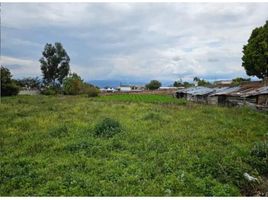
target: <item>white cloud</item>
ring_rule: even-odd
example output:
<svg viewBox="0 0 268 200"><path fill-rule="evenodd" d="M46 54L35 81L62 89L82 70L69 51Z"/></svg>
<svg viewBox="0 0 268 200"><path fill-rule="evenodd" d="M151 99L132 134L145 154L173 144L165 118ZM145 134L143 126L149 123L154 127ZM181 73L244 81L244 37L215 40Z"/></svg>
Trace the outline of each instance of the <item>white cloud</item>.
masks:
<svg viewBox="0 0 268 200"><path fill-rule="evenodd" d="M40 76L41 74L40 67L40 63L36 61L28 59L24 59L11 57L7 56L1 56L1 65L2 65L10 69L11 73L17 78L32 76Z"/></svg>

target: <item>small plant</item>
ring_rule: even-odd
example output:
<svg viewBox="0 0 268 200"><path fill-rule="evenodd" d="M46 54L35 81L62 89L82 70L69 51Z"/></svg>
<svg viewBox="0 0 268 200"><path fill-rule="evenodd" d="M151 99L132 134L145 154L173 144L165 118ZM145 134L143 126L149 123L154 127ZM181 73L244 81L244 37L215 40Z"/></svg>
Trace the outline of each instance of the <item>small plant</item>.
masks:
<svg viewBox="0 0 268 200"><path fill-rule="evenodd" d="M252 149L250 154L251 156L249 161L251 165L255 167L261 174L266 174L268 171L267 165L268 161L268 142L266 141L262 142L259 142L254 145Z"/></svg>
<svg viewBox="0 0 268 200"><path fill-rule="evenodd" d="M268 142L264 141L265 142L259 142L255 144L251 151L251 155L261 158L268 158Z"/></svg>
<svg viewBox="0 0 268 200"><path fill-rule="evenodd" d="M113 119L109 118L105 118L104 120L99 123L95 126L95 130L94 131L97 136L103 136L110 137L117 133L121 132L122 130L121 126L119 122Z"/></svg>

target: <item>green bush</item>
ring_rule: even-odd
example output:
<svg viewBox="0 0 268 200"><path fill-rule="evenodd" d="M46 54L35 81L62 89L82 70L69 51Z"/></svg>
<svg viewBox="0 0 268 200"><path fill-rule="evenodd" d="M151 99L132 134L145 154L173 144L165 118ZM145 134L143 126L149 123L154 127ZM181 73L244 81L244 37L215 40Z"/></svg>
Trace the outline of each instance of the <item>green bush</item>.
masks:
<svg viewBox="0 0 268 200"><path fill-rule="evenodd" d="M151 80L153 81L149 81L151 82L147 84L146 87L147 89L151 90L155 90L161 87L161 82L160 82L156 80Z"/></svg>
<svg viewBox="0 0 268 200"><path fill-rule="evenodd" d="M63 84L63 90L64 94L70 95L74 95L85 94L89 97L94 97L98 96L99 92L99 90L94 86L90 84L84 83L80 76L74 73L68 77L64 79Z"/></svg>
<svg viewBox="0 0 268 200"><path fill-rule="evenodd" d="M251 155L261 158L268 158L268 144L265 140L264 142L259 142L255 144L251 151Z"/></svg>
<svg viewBox="0 0 268 200"><path fill-rule="evenodd" d="M10 96L17 95L19 91L20 87L15 84L15 83L12 82L5 85L2 85L1 90L1 95L4 96Z"/></svg>
<svg viewBox="0 0 268 200"><path fill-rule="evenodd" d="M16 81L12 79L12 76L8 68L1 66L0 71L1 69L0 76L1 74L0 80L1 78L1 95L4 96L8 96L17 95L19 91L20 88L19 87L16 83Z"/></svg>
<svg viewBox="0 0 268 200"><path fill-rule="evenodd" d="M83 91L83 93L87 95L89 97L97 97L99 94L100 93L99 89L98 89L95 87L88 84L84 84Z"/></svg>
<svg viewBox="0 0 268 200"><path fill-rule="evenodd" d="M62 89L61 89L60 85L56 84L58 85L52 85L44 87L41 91L41 94L46 95L53 95L60 94L62 93Z"/></svg>
<svg viewBox="0 0 268 200"><path fill-rule="evenodd" d="M63 90L64 94L71 95L76 95L81 94L83 86L83 81L79 75L78 77L78 75L74 73L72 74L68 77L64 79L63 84Z"/></svg>
<svg viewBox="0 0 268 200"><path fill-rule="evenodd" d="M119 122L113 119L107 118L104 119L104 120L99 123L95 126L95 130L94 131L97 136L103 136L110 137L117 133L120 133L122 130L121 126Z"/></svg>
<svg viewBox="0 0 268 200"><path fill-rule="evenodd" d="M51 88L45 88L47 89L43 89L41 92L41 94L46 95L56 95L56 91Z"/></svg>
<svg viewBox="0 0 268 200"><path fill-rule="evenodd" d="M266 141L262 142L259 142L254 145L252 149L250 154L251 156L249 161L252 166L256 167L256 168L261 174L265 174L268 173L267 162L268 164L268 142Z"/></svg>

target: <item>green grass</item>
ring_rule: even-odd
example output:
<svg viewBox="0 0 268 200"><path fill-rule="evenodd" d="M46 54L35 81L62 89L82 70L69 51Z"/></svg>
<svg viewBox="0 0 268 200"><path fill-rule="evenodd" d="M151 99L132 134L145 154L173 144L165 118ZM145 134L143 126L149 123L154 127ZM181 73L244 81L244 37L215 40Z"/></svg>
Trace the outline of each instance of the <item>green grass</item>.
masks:
<svg viewBox="0 0 268 200"><path fill-rule="evenodd" d="M144 94L143 94L116 94L118 95L113 95L101 96L100 99L104 101L117 101L130 102L134 102L138 103L140 102L145 103L149 103L168 104L186 105L186 100L182 99L178 99L174 97L165 95Z"/></svg>
<svg viewBox="0 0 268 200"><path fill-rule="evenodd" d="M229 108L190 104L182 105L169 103L177 101L168 97L148 95L146 96L118 95L96 98L89 98L77 96L60 96L56 97L40 96L23 96L2 98L0 106L0 159L0 196L57 196L61 195L72 196L175 196L240 196L241 192L252 188L243 177L244 172L257 176L268 173L265 167L267 159L263 160L250 153L256 143L267 140L268 124L268 115L264 113L258 113L247 109ZM121 132L110 137L98 137L95 133L95 126L106 118L110 118L120 122ZM162 103L152 103L155 99L161 99Z"/></svg>

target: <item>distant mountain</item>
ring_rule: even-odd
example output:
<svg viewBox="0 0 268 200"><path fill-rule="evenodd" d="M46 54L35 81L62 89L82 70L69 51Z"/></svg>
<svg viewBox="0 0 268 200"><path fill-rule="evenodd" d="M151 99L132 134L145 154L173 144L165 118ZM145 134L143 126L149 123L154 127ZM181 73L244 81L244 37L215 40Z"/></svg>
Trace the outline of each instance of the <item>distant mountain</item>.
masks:
<svg viewBox="0 0 268 200"><path fill-rule="evenodd" d="M116 87L120 85L120 81L114 80L89 80L91 81L87 81L87 82L92 84L101 88L108 87Z"/></svg>
<svg viewBox="0 0 268 200"><path fill-rule="evenodd" d="M89 80L91 81L87 81L87 82L97 86L101 88L108 87L117 87L121 85L119 84L126 85L144 85L147 83L145 82L138 82L132 81L126 82L128 81L112 80Z"/></svg>
<svg viewBox="0 0 268 200"><path fill-rule="evenodd" d="M147 81L128 81L112 80L88 80L90 81L86 81L91 84L92 84L101 88L108 87L117 87L121 85L119 84L126 85L144 85L148 83L149 81L145 82ZM169 86L173 84L173 82L171 81L162 81L162 86Z"/></svg>

